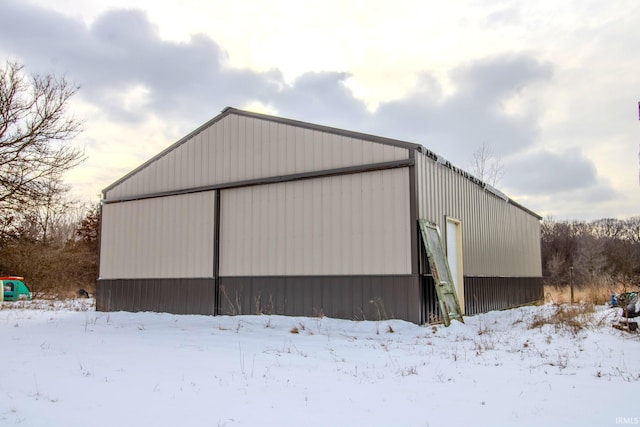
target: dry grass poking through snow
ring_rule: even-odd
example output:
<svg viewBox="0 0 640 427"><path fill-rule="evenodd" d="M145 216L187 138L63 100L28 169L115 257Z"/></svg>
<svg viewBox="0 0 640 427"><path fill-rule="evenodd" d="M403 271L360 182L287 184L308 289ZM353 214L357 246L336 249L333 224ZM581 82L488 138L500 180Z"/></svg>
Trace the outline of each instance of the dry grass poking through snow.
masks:
<svg viewBox="0 0 640 427"><path fill-rule="evenodd" d="M588 327L600 327L604 321L604 318L595 316L596 311L594 304L588 303L580 303L578 304L556 304L554 310L547 312L542 312L534 316L529 324L529 329L541 328L545 325L552 325L556 331L566 330L576 335L582 330Z"/></svg>

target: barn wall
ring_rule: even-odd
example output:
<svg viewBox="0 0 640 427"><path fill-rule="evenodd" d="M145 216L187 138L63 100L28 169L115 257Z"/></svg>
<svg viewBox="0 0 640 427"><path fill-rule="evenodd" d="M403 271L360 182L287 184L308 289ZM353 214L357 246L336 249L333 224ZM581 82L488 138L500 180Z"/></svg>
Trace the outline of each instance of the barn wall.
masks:
<svg viewBox="0 0 640 427"><path fill-rule="evenodd" d="M446 216L461 220L464 276L495 277L499 276L512 277L541 277L540 222L538 218L525 210L488 192L471 180L444 164L435 161L421 153L416 153L416 166L418 194L418 216L437 223L444 238Z"/></svg>
<svg viewBox="0 0 640 427"><path fill-rule="evenodd" d="M214 260L215 191L107 204L102 207L100 266L100 279L179 278L194 278L213 277Z"/></svg>
<svg viewBox="0 0 640 427"><path fill-rule="evenodd" d="M225 190L221 193L220 258L220 276L346 275L411 274L411 236L409 206L409 168L387 170Z"/></svg>
<svg viewBox="0 0 640 427"><path fill-rule="evenodd" d="M421 296L420 281L419 276L397 275L388 276L281 276L259 277L220 277L220 314L234 315L241 314L276 314L298 316L327 316L337 318L360 320L376 320L394 318L403 319L417 323L422 323L420 300Z"/></svg>
<svg viewBox="0 0 640 427"><path fill-rule="evenodd" d="M435 162L433 153L422 154L414 144L238 111L218 116L105 190L101 234L100 273L97 294L98 310L146 310L192 313L237 314L264 311L295 315L325 314L333 317L373 319L379 316L380 303L386 311L383 317L396 317L420 323L435 316L428 277L420 275L417 217L436 222L444 234L446 216L461 220L465 299L467 314L532 301L541 292L540 221L534 214L489 192L450 166Z"/></svg>
<svg viewBox="0 0 640 427"><path fill-rule="evenodd" d="M96 288L96 311L128 311L135 312L144 311L165 312L177 314L216 314L216 292L214 278L163 278L159 279L99 279Z"/></svg>
<svg viewBox="0 0 640 427"><path fill-rule="evenodd" d="M105 199L115 199L255 179L399 160L408 159L408 149L401 147L360 139L347 133L331 132L313 128L307 128L273 120L267 120L236 114L229 114L188 136L120 182L106 190Z"/></svg>
<svg viewBox="0 0 640 427"><path fill-rule="evenodd" d="M474 315L494 310L503 310L534 302L544 300L542 277L464 277L464 301L465 315ZM424 323L432 323L441 322L442 318L438 303L434 281L431 275L422 276L424 301Z"/></svg>
<svg viewBox="0 0 640 427"><path fill-rule="evenodd" d="M467 315L472 315L486 312L494 310L500 310L515 307L524 304L544 300L544 294L542 277L475 277L465 277L465 291L464 300Z"/></svg>

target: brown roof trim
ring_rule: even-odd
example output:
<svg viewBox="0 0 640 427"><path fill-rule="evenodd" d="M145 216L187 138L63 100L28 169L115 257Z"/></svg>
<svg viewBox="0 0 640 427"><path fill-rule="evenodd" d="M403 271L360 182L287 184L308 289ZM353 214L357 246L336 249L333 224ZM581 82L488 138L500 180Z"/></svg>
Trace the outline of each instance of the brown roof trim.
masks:
<svg viewBox="0 0 640 427"><path fill-rule="evenodd" d="M237 115L259 119L302 128L354 138L397 147L409 149L419 149L421 145L404 141L363 133L322 125L291 119L259 113L251 112L230 107L226 107L222 113L233 113Z"/></svg>
<svg viewBox="0 0 640 427"><path fill-rule="evenodd" d="M193 137L222 119L228 115L227 111L228 107L223 110L223 112L200 126L165 149L119 179L107 187L102 190L103 195L109 191L151 164L175 149Z"/></svg>
<svg viewBox="0 0 640 427"><path fill-rule="evenodd" d="M540 220L544 219L543 218L542 216L535 212L529 209L510 198L509 197L508 203L513 205L517 207Z"/></svg>
<svg viewBox="0 0 640 427"><path fill-rule="evenodd" d="M490 194L494 197L499 198L512 205L541 220L542 216L518 203L496 188L483 181L467 171L454 165L449 161L428 150L424 149L421 152L432 161L436 162L456 173L482 188L484 192Z"/></svg>

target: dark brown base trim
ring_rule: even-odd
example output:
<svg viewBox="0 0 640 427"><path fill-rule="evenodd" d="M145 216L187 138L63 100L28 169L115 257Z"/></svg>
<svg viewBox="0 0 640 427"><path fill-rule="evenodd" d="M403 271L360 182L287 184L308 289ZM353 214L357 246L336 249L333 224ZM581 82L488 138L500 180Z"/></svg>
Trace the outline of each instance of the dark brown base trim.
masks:
<svg viewBox="0 0 640 427"><path fill-rule="evenodd" d="M544 299L543 281L541 277L484 277L464 276L465 292L465 315L471 315L496 310L505 309L539 301Z"/></svg>
<svg viewBox="0 0 640 427"><path fill-rule="evenodd" d="M241 314L275 314L295 316L326 316L336 318L359 320L402 319L417 323L421 323L419 277L408 275L391 275L387 276L299 276L255 277L220 277L220 314L236 315Z"/></svg>
<svg viewBox="0 0 640 427"><path fill-rule="evenodd" d="M279 276L257 277L220 277L219 302L216 308L216 287L214 278L174 279L101 279L97 281L96 305L97 311L149 311L182 314L218 314L227 315L250 314L275 314L295 316L322 316L358 320L403 319L417 324L437 322L440 315L431 276L406 275L391 275L387 276ZM465 314L470 315L513 307L542 300L544 296L541 277L475 277L465 276Z"/></svg>
<svg viewBox="0 0 640 427"><path fill-rule="evenodd" d="M213 278L195 278L191 279L180 278L176 279L101 279L97 280L96 299L96 311L129 311L133 312L144 311L165 312L177 314L215 314L215 282Z"/></svg>
<svg viewBox="0 0 640 427"><path fill-rule="evenodd" d="M473 315L495 310L506 309L542 300L544 296L542 278L538 277L484 277L464 276L465 289L464 300L465 308L465 315ZM423 323L438 323L442 321L433 279L430 275L422 276L424 315Z"/></svg>

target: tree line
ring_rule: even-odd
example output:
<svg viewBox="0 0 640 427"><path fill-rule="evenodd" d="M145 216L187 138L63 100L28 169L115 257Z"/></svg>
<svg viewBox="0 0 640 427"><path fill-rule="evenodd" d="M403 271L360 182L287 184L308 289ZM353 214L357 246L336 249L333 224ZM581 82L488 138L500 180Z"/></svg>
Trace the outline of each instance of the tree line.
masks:
<svg viewBox="0 0 640 427"><path fill-rule="evenodd" d="M635 287L640 286L640 216L623 219L606 218L593 221L556 221L551 218L544 219L541 225L541 248L543 276L546 284L553 285L568 285L571 281L575 286L597 285L595 286L618 285Z"/></svg>
<svg viewBox="0 0 640 427"><path fill-rule="evenodd" d="M98 273L98 260L99 246L98 241L100 218L98 204L88 206L66 201L59 204L14 211L11 215L3 215L0 239L0 275L15 275L24 276L35 297L56 297L73 296L81 288L93 294Z"/></svg>

